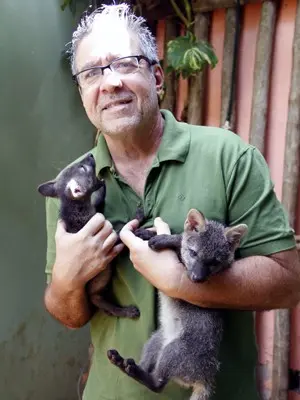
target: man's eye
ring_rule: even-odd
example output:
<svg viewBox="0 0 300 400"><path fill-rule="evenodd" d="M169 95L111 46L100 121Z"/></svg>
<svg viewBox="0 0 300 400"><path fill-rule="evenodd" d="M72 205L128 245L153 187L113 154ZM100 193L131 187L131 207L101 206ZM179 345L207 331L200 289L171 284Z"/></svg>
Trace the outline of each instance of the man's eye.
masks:
<svg viewBox="0 0 300 400"><path fill-rule="evenodd" d="M126 73L128 73L134 70L136 67L135 63L131 61L121 61L123 62L119 62L114 65L114 69L119 72Z"/></svg>
<svg viewBox="0 0 300 400"><path fill-rule="evenodd" d="M101 69L94 69L86 71L83 75L83 79L87 81L93 79L95 77L99 77L97 76L101 75Z"/></svg>

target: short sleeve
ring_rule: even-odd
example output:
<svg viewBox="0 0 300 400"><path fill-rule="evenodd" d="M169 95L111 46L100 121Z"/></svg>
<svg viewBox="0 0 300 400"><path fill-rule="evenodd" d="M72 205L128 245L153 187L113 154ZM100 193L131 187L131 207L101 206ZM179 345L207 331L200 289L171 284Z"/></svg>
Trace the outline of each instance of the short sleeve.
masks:
<svg viewBox="0 0 300 400"><path fill-rule="evenodd" d="M287 213L278 199L274 190L274 185L271 179L268 166L263 156L256 148L250 146L240 155L231 172L226 191L228 208L227 222L230 226L242 223L248 224L248 232L241 244L237 256L244 257L252 255L268 255L295 247L294 231L289 224Z"/></svg>
<svg viewBox="0 0 300 400"><path fill-rule="evenodd" d="M57 224L59 213L59 200L52 198L46 198L46 220L47 242L46 265L45 271L47 276L47 283L49 283L51 279L52 270L55 260L56 252L55 239L55 235Z"/></svg>

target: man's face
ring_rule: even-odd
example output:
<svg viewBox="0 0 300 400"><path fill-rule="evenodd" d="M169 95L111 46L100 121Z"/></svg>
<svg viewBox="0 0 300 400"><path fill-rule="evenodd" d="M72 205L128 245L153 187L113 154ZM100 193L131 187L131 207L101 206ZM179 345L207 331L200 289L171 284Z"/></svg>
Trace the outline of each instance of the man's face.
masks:
<svg viewBox="0 0 300 400"><path fill-rule="evenodd" d="M98 82L90 87L81 88L81 95L84 107L91 122L106 135L117 135L129 133L143 128L158 112L158 105L157 92L162 89L163 75L161 68L157 65L151 68L145 60L140 60L138 72L125 75L106 69L103 76L99 76ZM138 43L132 35L122 25L116 26L106 26L96 23L90 33L79 43L75 61L78 72L89 66L105 66L116 58L142 54Z"/></svg>

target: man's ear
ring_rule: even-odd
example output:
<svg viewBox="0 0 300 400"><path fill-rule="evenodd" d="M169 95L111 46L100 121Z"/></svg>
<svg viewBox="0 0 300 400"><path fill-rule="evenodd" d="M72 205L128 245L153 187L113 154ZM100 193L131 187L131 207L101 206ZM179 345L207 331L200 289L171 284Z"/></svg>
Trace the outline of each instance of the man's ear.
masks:
<svg viewBox="0 0 300 400"><path fill-rule="evenodd" d="M159 64L155 64L153 67L153 69L156 85L156 90L159 97L161 96L164 89L164 73L162 68Z"/></svg>
<svg viewBox="0 0 300 400"><path fill-rule="evenodd" d="M57 193L55 185L55 180L51 181L49 181L42 184L38 186L38 189L39 193L46 197L57 197Z"/></svg>

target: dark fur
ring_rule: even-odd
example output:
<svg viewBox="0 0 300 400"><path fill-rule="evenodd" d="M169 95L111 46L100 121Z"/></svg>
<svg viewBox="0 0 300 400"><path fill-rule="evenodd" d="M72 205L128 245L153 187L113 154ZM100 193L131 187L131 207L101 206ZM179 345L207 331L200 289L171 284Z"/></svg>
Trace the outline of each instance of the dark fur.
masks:
<svg viewBox="0 0 300 400"><path fill-rule="evenodd" d="M106 190L105 182L97 178L95 171L95 161L92 154L88 154L84 159L67 167L59 174L55 180L43 183L38 187L38 191L45 196L56 197L60 199L60 206L59 215L66 225L66 230L71 233L77 233L90 219L97 212L103 213ZM134 306L121 307L113 304L106 300L104 296L104 290L112 277L112 269L110 266L90 281L88 283L86 288L91 302L98 308L113 316L122 317L135 318L139 317L139 310ZM78 197L74 198L74 194L69 186L72 180L78 192ZM142 218L141 213L138 218Z"/></svg>
<svg viewBox="0 0 300 400"><path fill-rule="evenodd" d="M219 351L223 330L223 316L219 310L201 308L180 300L170 298L159 291L160 303L160 326L144 346L140 363L137 365L133 359L123 359L115 349L107 351L109 360L129 376L136 380L155 392L161 392L169 380L173 380L184 386L193 388L192 400L208 400L213 392L215 377L219 367ZM157 235L149 240L149 246L155 250L170 248L175 250L186 269L188 277L194 282L203 282L212 275L219 273L229 267L234 258L234 253L239 244L241 237L246 233L246 225L241 225L231 228L226 228L221 224L215 221L207 221L202 214L192 209L188 215L183 234L177 235Z"/></svg>

